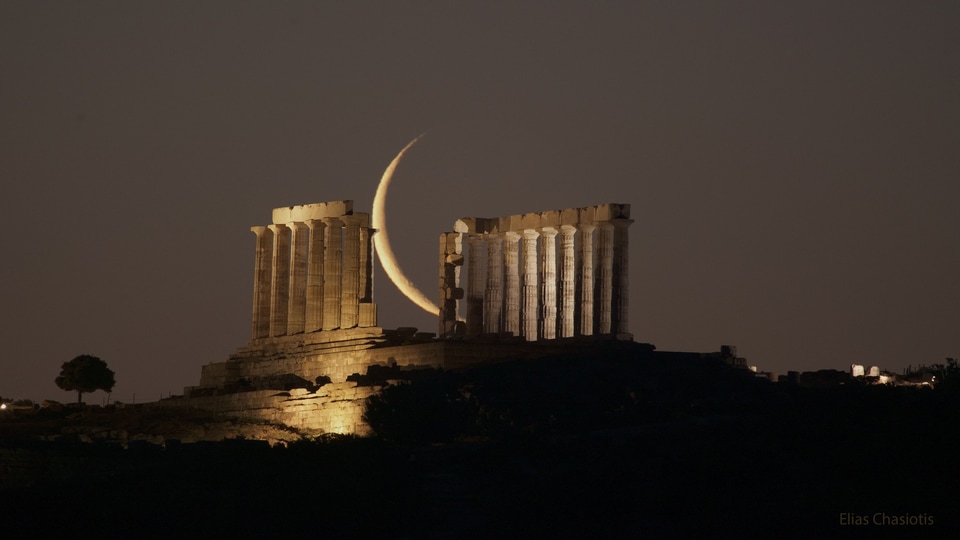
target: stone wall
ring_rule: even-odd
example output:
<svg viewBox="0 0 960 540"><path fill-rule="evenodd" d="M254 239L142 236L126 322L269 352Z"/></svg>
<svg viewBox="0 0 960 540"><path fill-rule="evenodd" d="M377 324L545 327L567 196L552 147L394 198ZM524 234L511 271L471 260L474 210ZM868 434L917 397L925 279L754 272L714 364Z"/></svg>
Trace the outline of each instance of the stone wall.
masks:
<svg viewBox="0 0 960 540"><path fill-rule="evenodd" d="M380 328L364 328L338 332L325 332L274 339L265 344L241 348L226 361L208 364L202 367L199 386L187 388L187 394L199 395L206 389L254 388L284 390L296 387L307 387L317 383L318 378L328 378L332 382L344 382L351 374L364 374L371 365L411 367L444 367L445 349L441 342L424 340L401 345L405 337L381 333ZM336 335L343 339L330 340Z"/></svg>
<svg viewBox="0 0 960 540"><path fill-rule="evenodd" d="M368 435L369 427L362 421L365 399L381 390L380 386L359 386L352 382L326 384L313 391L301 388L288 391L264 390L228 393L209 396L188 396L166 399L161 402L164 407L179 407L205 410L224 417L266 421L288 426L306 434L332 433Z"/></svg>
<svg viewBox="0 0 960 540"><path fill-rule="evenodd" d="M403 370L430 367L446 369L459 369L495 362L582 353L595 354L598 341L615 341L611 335L530 342L520 337L493 339L434 340L414 332L362 335L361 329L355 329L352 340L329 342L302 339L274 340L268 348L243 348L226 361L203 365L200 385L186 388L183 397L163 401L176 406L197 408L233 417L270 421L308 432L368 434L369 428L362 420L364 400L380 390L381 386L358 386L356 382L346 380L352 375L365 375L371 366L396 366ZM325 377L331 382L322 384Z"/></svg>

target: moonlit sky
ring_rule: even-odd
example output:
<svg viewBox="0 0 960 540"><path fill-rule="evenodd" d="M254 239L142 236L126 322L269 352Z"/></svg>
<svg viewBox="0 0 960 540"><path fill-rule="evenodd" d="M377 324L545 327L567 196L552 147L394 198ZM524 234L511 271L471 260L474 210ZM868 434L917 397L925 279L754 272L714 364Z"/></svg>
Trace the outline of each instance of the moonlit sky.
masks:
<svg viewBox="0 0 960 540"><path fill-rule="evenodd" d="M112 399L150 401L198 383L202 364L224 360L249 338L255 238L248 227L268 224L274 207L353 198L357 211L369 211L378 179L392 158L416 134L428 133L399 166L387 204L391 239L405 273L431 297L437 293L437 236L461 216L494 216L611 202L632 204L630 279L631 328L637 339L666 350L713 351L732 343L751 364L777 372L876 364L892 370L960 355L960 3L955 1L639 2L229 2L1 2L0 7L0 204L3 218L0 396L71 401L53 382L62 363L83 352L102 357L118 374ZM375 291L382 327L415 326L435 333L437 321L401 297L378 268Z"/></svg>

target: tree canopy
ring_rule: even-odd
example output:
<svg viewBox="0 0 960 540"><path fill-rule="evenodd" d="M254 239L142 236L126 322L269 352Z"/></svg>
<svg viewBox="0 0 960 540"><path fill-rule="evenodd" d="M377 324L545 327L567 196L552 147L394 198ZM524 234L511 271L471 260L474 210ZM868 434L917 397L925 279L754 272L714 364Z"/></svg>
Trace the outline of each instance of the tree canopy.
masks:
<svg viewBox="0 0 960 540"><path fill-rule="evenodd" d="M78 403L81 403L82 393L100 390L110 392L115 384L115 374L100 358L84 354L78 356L71 360L63 363L60 374L55 380L56 385L66 391L78 391Z"/></svg>

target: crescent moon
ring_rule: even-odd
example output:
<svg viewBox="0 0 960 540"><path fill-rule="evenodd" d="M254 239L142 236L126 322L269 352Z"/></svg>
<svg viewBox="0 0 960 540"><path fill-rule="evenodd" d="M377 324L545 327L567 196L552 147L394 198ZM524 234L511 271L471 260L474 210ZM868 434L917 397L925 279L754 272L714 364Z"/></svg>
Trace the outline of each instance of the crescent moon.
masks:
<svg viewBox="0 0 960 540"><path fill-rule="evenodd" d="M388 188L396 168L404 155L425 134L421 134L415 138L402 149L385 170L379 184L374 197L371 219L371 228L378 230L373 236L375 250L387 275L397 288L409 299L420 308L435 316L439 316L440 308L412 283L403 272L398 263L390 243L387 228L385 205Z"/></svg>

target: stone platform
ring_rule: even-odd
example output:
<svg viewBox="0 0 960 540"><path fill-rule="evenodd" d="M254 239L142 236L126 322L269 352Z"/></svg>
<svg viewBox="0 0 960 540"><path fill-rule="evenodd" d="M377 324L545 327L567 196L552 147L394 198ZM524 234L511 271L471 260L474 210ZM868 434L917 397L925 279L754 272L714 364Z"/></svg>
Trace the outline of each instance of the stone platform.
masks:
<svg viewBox="0 0 960 540"><path fill-rule="evenodd" d="M597 342L616 342L615 336L597 336L530 342L521 337L485 336L475 338L436 340L432 334L418 333L412 328L384 331L379 328L355 328L348 330L288 336L252 341L248 346L241 348L227 360L204 365L199 386L186 387L183 396L164 400L164 405L201 409L229 417L262 420L282 424L307 433L340 433L367 434L369 429L362 419L364 400L381 390L383 386L365 386L357 382L372 366L397 367L402 371L423 368L461 369L506 360L531 359L572 354L596 354ZM622 335L620 341L629 342L632 336Z"/></svg>

